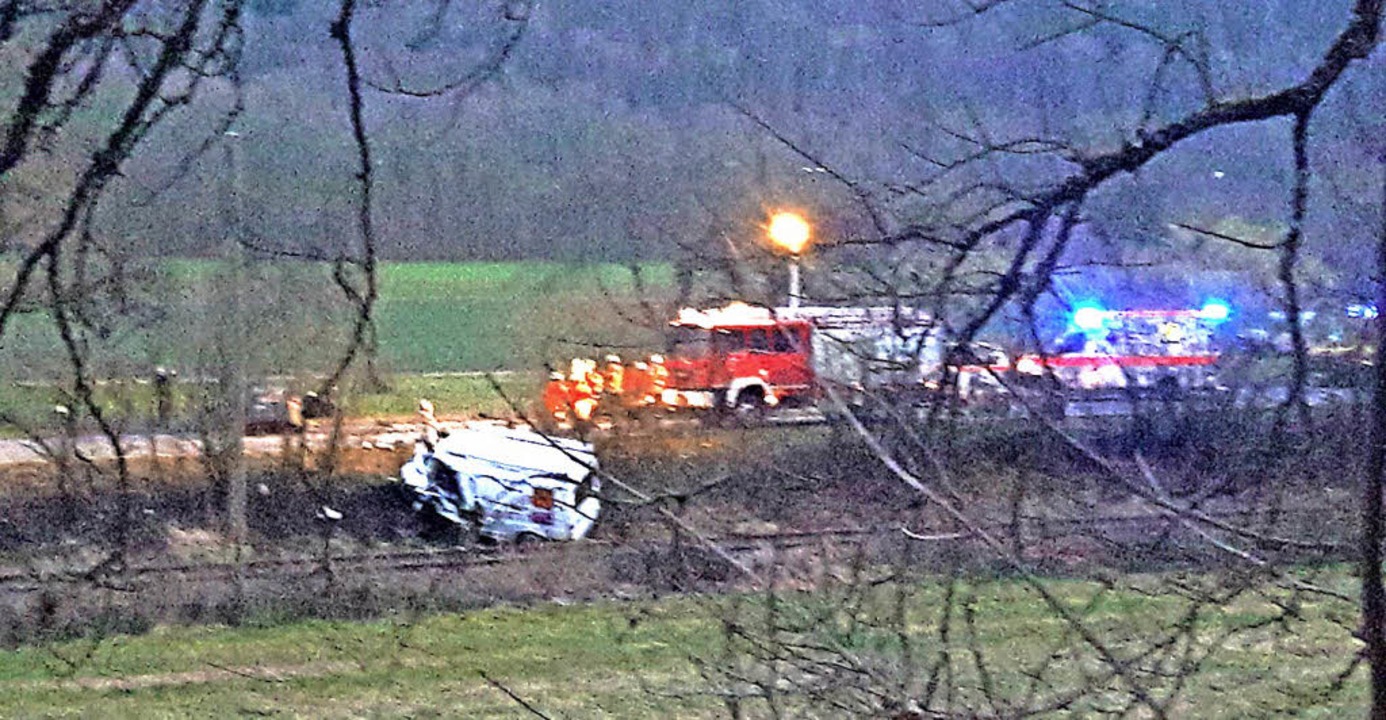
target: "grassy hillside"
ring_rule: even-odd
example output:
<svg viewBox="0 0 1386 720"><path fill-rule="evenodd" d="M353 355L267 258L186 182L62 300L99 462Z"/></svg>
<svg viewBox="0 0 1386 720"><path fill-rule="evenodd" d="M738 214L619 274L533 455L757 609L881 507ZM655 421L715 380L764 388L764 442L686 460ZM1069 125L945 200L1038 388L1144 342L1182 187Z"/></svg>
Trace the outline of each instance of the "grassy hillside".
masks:
<svg viewBox="0 0 1386 720"><path fill-rule="evenodd" d="M234 714L319 717L526 717L526 711L485 678L509 687L545 712L563 717L723 717L727 708L707 694L692 657L725 667L723 620L736 617L753 633L768 620L763 599L739 597L496 609L362 623L314 621L263 627L158 629L148 635L27 647L0 655L0 716L28 717L77 714L100 717L220 717ZM1264 597L1251 593L1219 610L1208 610L1194 619L1182 617L1182 600L1076 581L1054 581L1049 586L1059 601L1084 614L1086 624L1119 655L1129 656L1141 641L1184 622L1197 623L1196 637L1216 643L1169 712L1175 717L1232 718L1286 715L1333 717L1362 714L1365 686L1361 671L1348 680L1344 692L1325 692L1358 645L1338 623L1343 606L1263 586ZM1088 680L1117 692L1121 682L1104 680L1093 652L1075 640L1038 598L1013 579L913 586L907 610L909 633L922 649L936 641L934 624L946 592L972 597L966 628L972 653L986 661L990 674L979 679L969 659L956 659L950 667L964 690L952 701L961 707L985 707L981 683L1019 700L1027 684L1026 669L1041 665L1055 682ZM843 627L833 642L864 658L876 658L887 678L900 651L899 637L882 629ZM823 612L827 603L846 603L832 592L785 593L775 605L782 621ZM1063 707L1076 718L1111 713L1111 700L1099 692ZM884 587L852 600L893 606L893 590ZM1276 620L1285 602L1296 602L1292 634ZM1141 675L1162 697L1178 681ZM1347 573L1329 573L1332 586L1351 586ZM1176 644L1169 663L1187 659ZM792 697L784 699L789 708L803 710Z"/></svg>

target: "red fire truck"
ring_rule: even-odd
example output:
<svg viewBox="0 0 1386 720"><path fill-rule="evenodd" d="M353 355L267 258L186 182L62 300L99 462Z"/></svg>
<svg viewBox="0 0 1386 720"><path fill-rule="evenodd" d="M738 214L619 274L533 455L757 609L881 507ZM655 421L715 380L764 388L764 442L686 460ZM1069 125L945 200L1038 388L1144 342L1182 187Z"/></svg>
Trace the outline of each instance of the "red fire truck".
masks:
<svg viewBox="0 0 1386 720"><path fill-rule="evenodd" d="M944 368L944 344L929 315L916 309L897 307L820 307L770 308L734 302L724 307L704 310L683 309L671 323L664 364L669 377L659 403L663 408L713 411L741 417L754 416L770 408L814 406L824 398L826 387L848 403L864 406L868 395L887 396L894 402L921 403L936 395L940 386L969 403L996 400L1006 406L1004 389L995 376L1015 370L1020 376L1042 376L1049 370L1065 388L1076 392L1210 387L1216 385L1214 329L1228 318L1229 309L1216 301L1197 309L1159 310L1109 310L1081 305L1070 318L1069 329L1046 353L1022 356L1014 365L1000 349L974 342L962 365Z"/></svg>
<svg viewBox="0 0 1386 720"><path fill-rule="evenodd" d="M660 400L666 407L756 413L775 406L806 406L818 401L826 382L849 400L859 400L865 393L887 389L898 392L926 392L928 378L937 373L940 363L939 347L926 314L909 308L875 307L857 308L825 307L770 308L733 303L725 307L707 310L685 309L671 323L670 342L666 360L670 381Z"/></svg>

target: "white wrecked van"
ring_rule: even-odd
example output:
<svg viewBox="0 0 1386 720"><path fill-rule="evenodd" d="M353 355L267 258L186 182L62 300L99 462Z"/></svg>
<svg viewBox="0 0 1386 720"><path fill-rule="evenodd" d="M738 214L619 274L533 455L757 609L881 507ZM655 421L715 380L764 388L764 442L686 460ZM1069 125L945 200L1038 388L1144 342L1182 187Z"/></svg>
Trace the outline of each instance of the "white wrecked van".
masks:
<svg viewBox="0 0 1386 720"><path fill-rule="evenodd" d="M544 436L531 430L489 426L461 428L436 441L422 440L416 444L415 454L400 470L400 480L413 495L415 509L477 530L482 537L501 542L523 542L531 540L578 540L588 535L600 512L600 484L592 444L575 440Z"/></svg>

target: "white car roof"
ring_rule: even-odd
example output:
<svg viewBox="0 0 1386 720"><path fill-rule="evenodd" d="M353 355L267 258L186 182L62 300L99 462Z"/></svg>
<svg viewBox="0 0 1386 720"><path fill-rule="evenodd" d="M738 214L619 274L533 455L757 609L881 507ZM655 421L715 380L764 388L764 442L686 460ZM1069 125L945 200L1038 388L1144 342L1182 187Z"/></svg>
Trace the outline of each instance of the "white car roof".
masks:
<svg viewBox="0 0 1386 720"><path fill-rule="evenodd" d="M436 444L434 455L461 470L477 474L491 468L506 476L526 476L540 473L564 475L574 482L581 482L597 464L592 444L571 439L543 435L532 430L497 427L475 427L454 431Z"/></svg>

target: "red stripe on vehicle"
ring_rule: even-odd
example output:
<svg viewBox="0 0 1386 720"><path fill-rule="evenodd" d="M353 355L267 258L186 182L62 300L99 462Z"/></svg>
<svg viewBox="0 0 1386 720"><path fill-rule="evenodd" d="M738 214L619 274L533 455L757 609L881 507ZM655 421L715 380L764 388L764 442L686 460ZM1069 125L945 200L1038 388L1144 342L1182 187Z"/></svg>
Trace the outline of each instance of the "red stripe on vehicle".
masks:
<svg viewBox="0 0 1386 720"><path fill-rule="evenodd" d="M1207 366L1217 362L1219 355L1142 356L1091 355L1082 355L1078 356L1059 356L1046 358L1046 362L1049 367L1087 367L1109 365L1125 367Z"/></svg>

